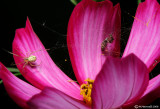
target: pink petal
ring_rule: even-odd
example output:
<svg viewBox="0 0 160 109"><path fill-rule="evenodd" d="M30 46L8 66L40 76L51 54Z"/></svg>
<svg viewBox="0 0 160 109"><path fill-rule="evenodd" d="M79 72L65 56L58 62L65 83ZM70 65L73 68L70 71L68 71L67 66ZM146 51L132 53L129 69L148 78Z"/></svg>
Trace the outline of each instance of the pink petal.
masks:
<svg viewBox="0 0 160 109"><path fill-rule="evenodd" d="M41 93L34 96L32 98L28 103L28 105L29 105L31 109L89 109L89 107L84 104L84 102L77 100L73 98L58 90L54 88L45 88Z"/></svg>
<svg viewBox="0 0 160 109"><path fill-rule="evenodd" d="M135 18L130 35L127 45L124 52L123 57L131 53L133 53L141 59L147 66L151 71L160 60L160 23L159 25L160 19L160 6L156 0L146 0L146 1L139 4L136 14Z"/></svg>
<svg viewBox="0 0 160 109"><path fill-rule="evenodd" d="M0 64L0 77L3 81L3 83L10 97L20 106L24 108L28 108L28 105L25 103L34 95L40 93L40 90L25 82L15 76L9 71L6 68L1 62Z"/></svg>
<svg viewBox="0 0 160 109"><path fill-rule="evenodd" d="M125 104L124 107L124 108L129 109L135 106L136 105L147 105L151 103L158 98L160 98L160 73L159 75L149 81L149 84L146 90L140 99L135 102L133 102L129 104Z"/></svg>
<svg viewBox="0 0 160 109"><path fill-rule="evenodd" d="M135 56L135 55L132 54L122 59L109 58L106 60L102 69L98 75L93 85L92 96L93 104L93 108L96 109L106 109L117 108L121 107L124 103L134 101L136 100L142 95L146 88L148 84L149 78L149 76L147 68L144 63Z"/></svg>
<svg viewBox="0 0 160 109"><path fill-rule="evenodd" d="M95 78L97 74L100 70L106 58L106 56L104 55L119 56L120 48L120 37L121 17L121 13L119 4L117 4L114 8L112 3L108 0L106 0L102 2L96 2L92 0L83 0L74 9L69 21L67 35L67 41L69 52L69 53L74 71L79 83L81 84L85 82L83 81L88 78L92 79L96 79ZM112 43L108 43L105 53L101 51L101 44L108 36L109 38L109 34L112 34L114 39Z"/></svg>
<svg viewBox="0 0 160 109"><path fill-rule="evenodd" d="M64 74L56 65L52 60L49 55L45 49L45 48L37 36L34 32L32 28L28 18L27 17L26 26L25 28L17 29L13 43L13 53L17 55L13 55L18 68L24 77L32 84L40 89L42 89L47 86L56 88L65 93L73 97L78 99L82 99L81 95L78 93L80 93L79 86L74 82L68 82L68 80L72 80ZM31 55L35 55L37 58L37 60L33 63L31 63L37 66L33 66L29 64L29 63L25 65L24 60L24 58L31 56Z"/></svg>

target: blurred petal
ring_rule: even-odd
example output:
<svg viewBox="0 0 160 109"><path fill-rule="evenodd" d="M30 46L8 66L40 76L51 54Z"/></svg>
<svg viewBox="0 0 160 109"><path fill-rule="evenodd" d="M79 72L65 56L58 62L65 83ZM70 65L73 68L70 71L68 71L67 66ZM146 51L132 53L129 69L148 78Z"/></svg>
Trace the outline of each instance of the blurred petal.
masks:
<svg viewBox="0 0 160 109"><path fill-rule="evenodd" d="M58 90L54 88L45 88L41 93L34 96L32 98L28 103L28 105L29 105L31 109L89 109L89 107L85 105L83 101L80 101L73 98Z"/></svg>
<svg viewBox="0 0 160 109"><path fill-rule="evenodd" d="M106 55L117 56L119 56L120 48L120 37L121 17L121 13L119 4L117 4L114 8L112 3L108 0L106 0L102 2L96 2L92 0L82 0L74 9L69 21L67 35L67 42L69 53L74 71L76 76L79 83L82 84L86 78L95 79L95 78L97 74L100 70L106 58ZM102 52L101 47L101 43L111 34L114 39L112 43L107 44L105 52Z"/></svg>
<svg viewBox="0 0 160 109"><path fill-rule="evenodd" d="M124 52L123 57L131 53L133 53L141 59L147 66L151 71L160 60L160 23L159 25L160 19L160 6L156 0L146 0L146 1L139 4L134 21L130 35L127 45Z"/></svg>
<svg viewBox="0 0 160 109"><path fill-rule="evenodd" d="M92 97L93 103L93 108L96 109L105 109L118 108L122 106L125 102L129 102L137 100L144 92L148 84L149 78L149 76L147 68L144 63L135 56L135 55L132 54L122 59L109 58L106 60L102 69L98 75L93 85Z"/></svg>
<svg viewBox="0 0 160 109"><path fill-rule="evenodd" d="M10 97L20 106L24 108L28 108L28 105L25 103L34 95L40 93L40 90L25 82L15 76L9 71L6 68L1 62L0 65L0 77L3 81L5 88L7 91Z"/></svg>
<svg viewBox="0 0 160 109"><path fill-rule="evenodd" d="M160 73L159 75L149 81L149 84L146 90L140 99L135 102L129 104L125 104L124 107L125 109L129 109L134 108L135 105L147 105L151 103L158 98L160 98Z"/></svg>
<svg viewBox="0 0 160 109"><path fill-rule="evenodd" d="M13 43L13 48L14 58L18 68L24 77L31 83L35 86L41 89L43 89L45 86L54 87L65 93L78 99L82 99L79 93L80 93L79 86L74 82L68 82L68 80L72 80L64 74L56 65L52 60L47 52L45 48L37 36L34 32L32 28L28 18L27 17L26 26L25 28L17 29ZM37 60L33 63L35 66L30 65L29 63L25 65L24 60L24 59L30 56L32 55L36 56Z"/></svg>

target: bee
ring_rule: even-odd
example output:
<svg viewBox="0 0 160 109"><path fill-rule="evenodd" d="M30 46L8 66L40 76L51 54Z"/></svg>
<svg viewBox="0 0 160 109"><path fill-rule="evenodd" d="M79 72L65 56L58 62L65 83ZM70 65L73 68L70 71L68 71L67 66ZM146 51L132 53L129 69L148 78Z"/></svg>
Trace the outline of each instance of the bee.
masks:
<svg viewBox="0 0 160 109"><path fill-rule="evenodd" d="M107 46L108 43L112 43L114 39L112 35L113 34L109 34L109 38L108 36L101 44L101 50L104 51L106 46Z"/></svg>

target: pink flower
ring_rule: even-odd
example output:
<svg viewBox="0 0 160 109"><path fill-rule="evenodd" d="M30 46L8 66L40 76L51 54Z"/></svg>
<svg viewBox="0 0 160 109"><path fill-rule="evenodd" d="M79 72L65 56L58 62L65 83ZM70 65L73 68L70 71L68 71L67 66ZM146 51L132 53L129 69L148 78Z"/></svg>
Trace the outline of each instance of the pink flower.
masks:
<svg viewBox="0 0 160 109"><path fill-rule="evenodd" d="M49 56L47 52L32 28L28 18L27 17L26 28L16 29L16 34L13 43L13 50L15 62L18 68L22 74L32 85L21 80L8 71L2 63L0 63L0 76L8 93L17 104L24 108L31 108L36 109L40 108L47 109L59 108L57 109L65 108L70 109L79 108L83 109L88 108L100 109L101 108L105 109L116 108L131 108L135 105L145 105L160 97L160 75L159 75L149 81L149 71L151 71L159 61L160 53L159 54L160 44L159 42L160 38L160 30L158 23L160 19L159 5L156 0L147 0L139 5L137 11L130 36L122 58L114 58L109 56L119 57L120 48L120 37L121 15L119 3L113 7L112 3L108 0L98 3L91 0L84 0L75 7L68 24L67 43L73 69L80 86L75 82L70 82L71 79L64 74L54 63ZM36 66L33 66L28 63L24 66L24 58L28 57L31 55L35 55L37 59L33 64ZM104 52L102 49L102 43L109 35L113 37L113 41L106 43Z"/></svg>

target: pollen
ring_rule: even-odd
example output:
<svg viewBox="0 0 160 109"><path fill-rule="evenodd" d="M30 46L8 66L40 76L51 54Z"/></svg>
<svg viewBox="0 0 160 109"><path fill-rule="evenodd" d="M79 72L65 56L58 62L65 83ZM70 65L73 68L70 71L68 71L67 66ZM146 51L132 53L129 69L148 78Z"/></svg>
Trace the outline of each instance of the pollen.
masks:
<svg viewBox="0 0 160 109"><path fill-rule="evenodd" d="M87 105L91 105L92 104L92 100L91 96L92 88L94 81L95 80L92 80L89 78L85 80L87 83L88 84L82 84L80 88L80 96L81 94L83 96L83 100Z"/></svg>

